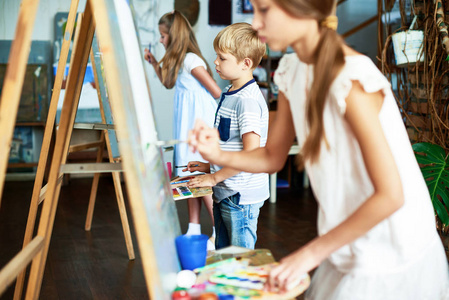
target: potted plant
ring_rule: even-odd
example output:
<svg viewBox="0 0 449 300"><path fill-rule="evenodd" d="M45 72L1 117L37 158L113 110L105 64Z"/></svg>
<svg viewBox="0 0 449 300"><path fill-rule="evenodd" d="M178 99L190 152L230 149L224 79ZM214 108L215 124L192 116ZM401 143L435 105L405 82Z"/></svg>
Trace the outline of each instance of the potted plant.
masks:
<svg viewBox="0 0 449 300"><path fill-rule="evenodd" d="M420 166L424 178L428 187L431 199L436 215L437 228L446 250L446 254L448 255L449 240L448 230L449 232L449 156L443 147L439 145L431 143L424 142L422 143L416 143L412 145L417 160Z"/></svg>

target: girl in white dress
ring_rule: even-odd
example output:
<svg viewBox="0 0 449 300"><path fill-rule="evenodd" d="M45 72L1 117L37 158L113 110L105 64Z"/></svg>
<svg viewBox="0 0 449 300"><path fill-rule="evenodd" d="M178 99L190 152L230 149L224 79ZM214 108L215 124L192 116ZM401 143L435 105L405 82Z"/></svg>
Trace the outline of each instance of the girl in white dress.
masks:
<svg viewBox="0 0 449 300"><path fill-rule="evenodd" d="M279 51L291 46L295 53L283 56L274 79L279 88L278 110L265 147L249 152L226 152L219 150L217 132L198 122L188 138L191 146L212 163L251 172L275 172L282 169L295 136L301 148L301 158L309 176L314 194L319 204L318 219L318 237L281 260L279 265L270 272L267 290L284 289L304 274L316 268L306 299L332 300L371 299L376 300L445 299L449 297L448 264L441 241L436 231L435 218L428 191L413 152L389 83L370 59L348 47L336 32L336 17L332 16L334 0L253 0L254 12L253 27L257 30L262 41L266 41L272 50Z"/></svg>
<svg viewBox="0 0 449 300"><path fill-rule="evenodd" d="M166 50L164 57L158 62L149 50L145 48L145 59L151 63L157 75L165 87L170 89L175 87L173 129L174 127L174 138L180 140L186 140L188 130L192 128L196 119L201 119L210 126L213 126L217 105L215 99L221 96L221 90L213 79L211 71L200 51L193 31L187 19L179 11L173 11L162 16L159 21L160 41ZM213 222L212 206L213 202L211 195L200 198L188 199L189 219L189 226L187 234L201 234L200 221L201 199L205 204ZM174 150L174 166L185 166L190 161L204 161L200 154L190 152L186 144L177 144ZM175 175L182 176L193 174L189 172L181 172L185 168L175 167ZM209 241L208 245L209 249L214 249L213 242ZM211 236L215 237L215 232L213 227Z"/></svg>

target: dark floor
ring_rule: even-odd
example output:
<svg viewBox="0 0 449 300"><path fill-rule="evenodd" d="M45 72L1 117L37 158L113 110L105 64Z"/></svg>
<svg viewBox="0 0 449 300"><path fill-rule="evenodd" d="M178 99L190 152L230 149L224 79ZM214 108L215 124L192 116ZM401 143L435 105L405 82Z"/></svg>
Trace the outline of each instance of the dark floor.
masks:
<svg viewBox="0 0 449 300"><path fill-rule="evenodd" d="M91 232L84 231L84 224L91 183L91 179L71 179L69 183L62 187L60 199L54 226L40 298L45 300L59 299L63 300L76 299L148 299L141 262L133 227L131 226L136 254L135 261L129 261L125 245L111 177L103 177L100 181L99 191ZM275 205L268 202L262 207L259 219L257 248L269 248L277 260L303 245L316 235L316 203L310 191L294 184L291 188L278 189L278 200ZM0 208L0 269L21 250L32 190L33 182L6 182ZM186 201L178 201L177 206L182 232L186 231L188 221ZM202 215L203 232L209 235L211 230L210 219L203 208ZM1 300L13 298L14 284L0 297Z"/></svg>

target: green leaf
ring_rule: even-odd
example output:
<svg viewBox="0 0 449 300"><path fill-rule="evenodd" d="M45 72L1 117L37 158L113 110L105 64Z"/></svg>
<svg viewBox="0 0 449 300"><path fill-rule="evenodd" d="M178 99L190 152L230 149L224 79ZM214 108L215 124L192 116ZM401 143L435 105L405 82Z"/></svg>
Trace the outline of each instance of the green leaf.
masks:
<svg viewBox="0 0 449 300"><path fill-rule="evenodd" d="M449 225L449 159L442 147L438 145L430 143L417 143L412 146L417 160L420 165L422 173L428 187L433 206L436 212L438 217L445 226Z"/></svg>
<svg viewBox="0 0 449 300"><path fill-rule="evenodd" d="M437 214L443 224L449 224L449 217L447 213L443 204L437 199L438 200L434 201L432 199L432 203Z"/></svg>

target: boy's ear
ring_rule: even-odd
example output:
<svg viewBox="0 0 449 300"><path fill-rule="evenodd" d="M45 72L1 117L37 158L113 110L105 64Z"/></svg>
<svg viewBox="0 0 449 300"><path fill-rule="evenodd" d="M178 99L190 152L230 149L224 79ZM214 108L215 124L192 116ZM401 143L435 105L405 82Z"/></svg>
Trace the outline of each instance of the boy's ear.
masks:
<svg viewBox="0 0 449 300"><path fill-rule="evenodd" d="M253 63L251 59L249 58L244 58L243 62L245 67L245 69L252 69L253 65Z"/></svg>

